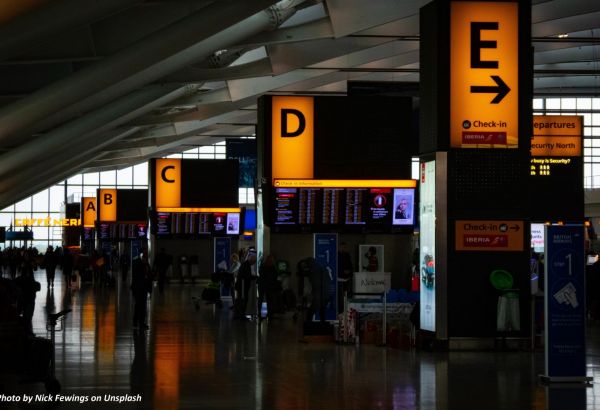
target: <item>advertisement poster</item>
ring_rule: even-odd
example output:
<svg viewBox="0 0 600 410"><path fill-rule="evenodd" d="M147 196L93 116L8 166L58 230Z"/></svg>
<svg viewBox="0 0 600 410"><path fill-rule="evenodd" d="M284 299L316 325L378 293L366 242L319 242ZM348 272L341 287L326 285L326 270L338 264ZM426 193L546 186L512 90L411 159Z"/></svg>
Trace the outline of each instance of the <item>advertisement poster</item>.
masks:
<svg viewBox="0 0 600 410"><path fill-rule="evenodd" d="M239 188L254 188L255 186L257 170L257 155L256 140L226 140L226 153L227 159L238 159L239 163Z"/></svg>
<svg viewBox="0 0 600 410"><path fill-rule="evenodd" d="M393 225L412 225L414 220L414 190L410 189L394 189L394 198L393 207L394 211L393 218Z"/></svg>
<svg viewBox="0 0 600 410"><path fill-rule="evenodd" d="M384 245L359 245L359 272L384 272Z"/></svg>
<svg viewBox="0 0 600 410"><path fill-rule="evenodd" d="M421 284L420 289L420 298L421 302L420 313L420 323L421 329L433 332L436 330L435 321L435 207L435 161L421 163L420 184L420 204L419 208L420 214L420 264L419 268Z"/></svg>
<svg viewBox="0 0 600 410"><path fill-rule="evenodd" d="M545 376L558 381L565 380L584 380L586 375L585 318L586 312L585 305L584 230L583 226L546 226L545 267L545 319L546 339L545 344L546 372Z"/></svg>
<svg viewBox="0 0 600 410"><path fill-rule="evenodd" d="M227 226L226 233L229 234L238 235L240 232L240 214L238 213L228 213L227 216Z"/></svg>
<svg viewBox="0 0 600 410"><path fill-rule="evenodd" d="M327 300L325 315L326 320L337 320L337 234L314 234L314 258L321 266L325 267L329 277L329 285L327 291L324 296ZM318 313L315 318L316 320L320 319Z"/></svg>

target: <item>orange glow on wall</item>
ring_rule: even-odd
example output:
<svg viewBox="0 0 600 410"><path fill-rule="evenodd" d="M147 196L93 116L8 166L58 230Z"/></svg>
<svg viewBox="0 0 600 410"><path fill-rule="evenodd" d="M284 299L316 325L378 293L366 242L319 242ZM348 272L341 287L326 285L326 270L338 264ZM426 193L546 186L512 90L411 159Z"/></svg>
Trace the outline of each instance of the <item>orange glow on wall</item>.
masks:
<svg viewBox="0 0 600 410"><path fill-rule="evenodd" d="M96 197L82 197L82 218L84 227L94 227L97 216L96 201Z"/></svg>
<svg viewBox="0 0 600 410"><path fill-rule="evenodd" d="M156 207L179 207L181 203L181 160L177 159L156 159L155 184L155 193Z"/></svg>
<svg viewBox="0 0 600 410"><path fill-rule="evenodd" d="M314 168L313 164L314 158L313 152L314 140L314 97L274 96L272 100L272 178L313 178Z"/></svg>
<svg viewBox="0 0 600 410"><path fill-rule="evenodd" d="M518 148L518 71L519 67L518 52L518 2L473 2L453 1L451 5L450 120L451 148Z"/></svg>
<svg viewBox="0 0 600 410"><path fill-rule="evenodd" d="M117 218L117 189L100 189L97 201L98 220L105 222L116 222Z"/></svg>

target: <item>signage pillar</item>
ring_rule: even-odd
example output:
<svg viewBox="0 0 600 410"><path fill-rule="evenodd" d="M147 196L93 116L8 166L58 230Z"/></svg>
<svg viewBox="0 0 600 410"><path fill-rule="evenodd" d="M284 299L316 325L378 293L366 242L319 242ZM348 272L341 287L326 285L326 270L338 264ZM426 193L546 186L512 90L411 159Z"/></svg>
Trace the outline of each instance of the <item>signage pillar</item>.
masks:
<svg viewBox="0 0 600 410"><path fill-rule="evenodd" d="M497 340L516 340L529 338L529 245L528 184L532 110L531 5L526 1L458 1L436 0L420 9L421 113L419 150L421 158L421 185L420 210L422 221L420 268L422 296L426 293L421 312L421 329L425 337L452 348L492 348ZM490 277L496 271L507 272L513 279L511 301L519 326L502 327L497 303L509 291L495 288Z"/></svg>

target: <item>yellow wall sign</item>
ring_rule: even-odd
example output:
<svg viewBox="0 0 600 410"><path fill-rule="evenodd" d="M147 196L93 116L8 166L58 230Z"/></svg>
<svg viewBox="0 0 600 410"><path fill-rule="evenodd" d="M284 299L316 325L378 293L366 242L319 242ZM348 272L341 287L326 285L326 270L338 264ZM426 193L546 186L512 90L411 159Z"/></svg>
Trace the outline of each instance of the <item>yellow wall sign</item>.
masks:
<svg viewBox="0 0 600 410"><path fill-rule="evenodd" d="M20 219L18 218L14 220L14 226L21 227L19 226L38 227L62 227L77 226L81 226L81 219L73 218L52 218L48 217L46 218L24 218Z"/></svg>
<svg viewBox="0 0 600 410"><path fill-rule="evenodd" d="M576 157L582 155L583 116L533 116L533 137L531 143L531 155L534 157Z"/></svg>
<svg viewBox="0 0 600 410"><path fill-rule="evenodd" d="M96 201L96 197L82 197L82 211L83 227L94 227L97 215Z"/></svg>
<svg viewBox="0 0 600 410"><path fill-rule="evenodd" d="M518 148L518 71L519 67L518 52L518 2L485 2L453 1L451 5L450 62L450 120L451 148Z"/></svg>
<svg viewBox="0 0 600 410"><path fill-rule="evenodd" d="M181 201L181 160L177 159L156 159L155 182L155 195L156 207L159 208L165 207L174 208L180 207Z"/></svg>
<svg viewBox="0 0 600 410"><path fill-rule="evenodd" d="M100 189L97 200L98 221L107 222L117 222L117 189Z"/></svg>
<svg viewBox="0 0 600 410"><path fill-rule="evenodd" d="M272 96L272 133L271 137L272 149L272 178L313 178L314 169L313 165L314 157L313 153L314 141L314 97L276 96Z"/></svg>
<svg viewBox="0 0 600 410"><path fill-rule="evenodd" d="M522 251L524 248L523 231L524 225L523 221L509 220L496 221L486 220L457 220L455 223L455 250L460 251Z"/></svg>

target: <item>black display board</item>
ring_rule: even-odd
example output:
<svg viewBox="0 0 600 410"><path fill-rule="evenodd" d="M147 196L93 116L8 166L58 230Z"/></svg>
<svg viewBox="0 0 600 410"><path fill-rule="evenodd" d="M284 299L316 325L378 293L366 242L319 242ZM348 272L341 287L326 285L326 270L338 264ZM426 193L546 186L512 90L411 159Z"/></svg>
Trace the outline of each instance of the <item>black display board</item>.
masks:
<svg viewBox="0 0 600 410"><path fill-rule="evenodd" d="M148 198L148 189L133 189L131 190L117 189L117 221L142 221L147 220Z"/></svg>

